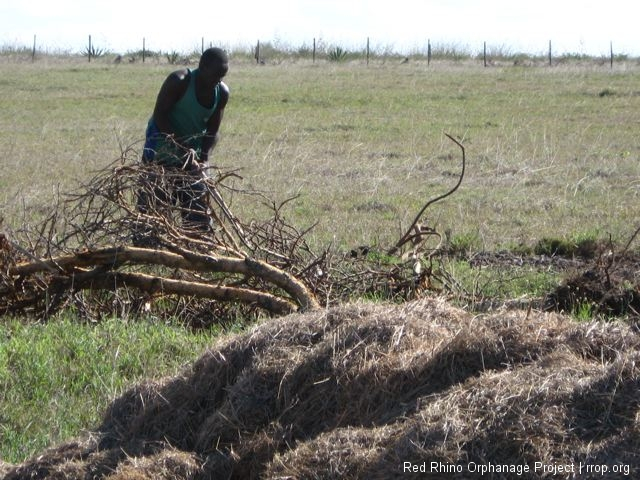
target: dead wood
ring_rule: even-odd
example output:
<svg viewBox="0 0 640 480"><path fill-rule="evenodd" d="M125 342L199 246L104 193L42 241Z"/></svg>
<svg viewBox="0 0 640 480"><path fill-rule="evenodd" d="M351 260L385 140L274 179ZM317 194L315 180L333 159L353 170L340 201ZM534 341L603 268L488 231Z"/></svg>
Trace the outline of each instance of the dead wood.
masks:
<svg viewBox="0 0 640 480"><path fill-rule="evenodd" d="M109 271L105 272L100 269L96 269L91 271L79 273L65 277L56 277L55 286L59 288L64 287L75 290L90 289L110 290L115 291L122 288L134 288L149 294L176 295L185 295L222 301L232 301L256 305L276 315L280 315L294 312L297 308L294 303L271 294L247 289L212 285L195 281L189 281L150 275L142 273L115 272Z"/></svg>
<svg viewBox="0 0 640 480"><path fill-rule="evenodd" d="M393 255L397 253L402 247L408 243L412 243L414 246L418 244L427 236L440 236L434 228L418 224L427 208L453 194L460 186L464 177L466 165L466 158L464 146L460 142L450 135L445 133L445 135L459 147L462 153L461 158L461 171L457 183L447 192L429 200L418 213L409 227L392 248L388 250L388 254Z"/></svg>
<svg viewBox="0 0 640 480"><path fill-rule="evenodd" d="M283 211L296 197L277 203L258 192L243 191L225 183L240 178L234 171L199 176L191 172L138 163L138 153L128 148L119 161L99 172L84 185L59 199L38 226L28 225L4 235L2 269L0 280L0 313L48 316L72 303L82 312L110 313L113 304L127 304L139 312L143 298L164 296L165 312L185 311L182 296L196 299L187 302L193 313L218 310L220 302L256 307L277 315L297 310L310 310L368 294L386 298L414 299L430 289L446 290L448 278L432 260L438 249L427 252L424 240L441 235L433 228L418 223L427 208L455 191L463 180L465 164L464 146L447 134L462 149L462 171L456 186L447 193L429 201L421 210L410 227L389 252L392 257L385 259L367 255L354 259L329 247L317 253L306 242L306 236L316 225L301 231L286 221ZM207 215L213 219L211 232L195 231L185 221L193 211L181 195L197 184L208 200ZM239 196L241 201L258 201L270 209L266 218L244 222L231 211L225 195ZM95 294L101 289L113 294L115 298L107 299ZM408 244L411 248L399 254Z"/></svg>
<svg viewBox="0 0 640 480"><path fill-rule="evenodd" d="M243 259L218 257L181 250L182 255L166 251L124 246L81 252L74 254L19 264L8 269L11 276L24 277L45 271L57 270L59 283L62 274L67 276L66 281L77 289L89 284L92 288L116 286L136 287L149 293L181 294L220 300L236 300L246 303L255 302L260 306L274 313L288 313L297 309L290 301L278 299L274 296L242 289L212 286L198 282L176 281L168 278L130 273L118 273L111 271L128 264L137 265L152 265L199 272L239 274L258 277L279 287L289 294L303 310L318 308L318 303L305 286L301 282L285 272L264 262L247 257ZM79 269L99 266L104 268L91 272L84 272Z"/></svg>

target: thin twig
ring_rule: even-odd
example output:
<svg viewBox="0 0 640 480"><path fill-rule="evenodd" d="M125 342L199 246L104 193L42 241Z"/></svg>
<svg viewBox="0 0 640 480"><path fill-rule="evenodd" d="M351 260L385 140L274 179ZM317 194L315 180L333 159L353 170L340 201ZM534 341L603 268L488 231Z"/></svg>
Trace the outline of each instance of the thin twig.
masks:
<svg viewBox="0 0 640 480"><path fill-rule="evenodd" d="M457 140L449 134L445 133L446 136L457 145L459 146L462 152L462 168L457 182L453 188L447 192L438 196L435 198L428 201L419 212L405 233L400 238L397 242L388 252L389 255L395 255L399 249L408 242L411 237L412 230L417 226L420 219L428 207L445 198L453 194L458 189L462 182L465 172L466 165L465 150L463 145Z"/></svg>

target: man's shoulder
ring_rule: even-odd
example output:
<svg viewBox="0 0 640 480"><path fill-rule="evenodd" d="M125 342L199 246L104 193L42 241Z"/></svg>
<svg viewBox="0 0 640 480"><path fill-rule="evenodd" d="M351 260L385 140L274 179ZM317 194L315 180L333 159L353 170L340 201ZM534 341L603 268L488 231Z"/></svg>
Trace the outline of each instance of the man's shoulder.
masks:
<svg viewBox="0 0 640 480"><path fill-rule="evenodd" d="M183 81L187 80L190 76L191 74L191 70L187 68L186 68L174 71L170 74L169 73L169 78L170 78L175 81Z"/></svg>
<svg viewBox="0 0 640 480"><path fill-rule="evenodd" d="M166 79L163 86L163 90L168 93L173 92L172 94L178 98L182 96L187 89L189 85L190 81L190 76L191 72L187 69L180 69L182 70L177 70L169 74Z"/></svg>
<svg viewBox="0 0 640 480"><path fill-rule="evenodd" d="M230 92L228 85L222 81L220 81L219 85L220 91L223 95L227 95L228 96Z"/></svg>

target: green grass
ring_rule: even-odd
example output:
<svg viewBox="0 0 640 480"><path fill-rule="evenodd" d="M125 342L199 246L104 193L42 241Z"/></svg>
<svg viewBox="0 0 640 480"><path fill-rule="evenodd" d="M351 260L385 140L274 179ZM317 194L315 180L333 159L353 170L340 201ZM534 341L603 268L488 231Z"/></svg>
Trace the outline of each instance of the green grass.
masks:
<svg viewBox="0 0 640 480"><path fill-rule="evenodd" d="M591 224L621 237L631 233L623 218L636 217L638 210L632 199L637 190L637 174L632 160L638 158L630 120L637 121L638 115L627 107L639 104L628 76L596 73L534 71L511 69L502 72L403 70L399 68L369 69L349 67L322 70L322 78L308 78L304 70L291 72L290 76L302 76L294 91L281 94L288 99L271 121L268 113L257 125L261 138L254 144L260 171L253 175L248 164L246 179L279 195L301 190L308 203L316 206L321 231L334 233L345 244L365 243L373 237L389 241L426 200L452 184L459 169L458 153L440 134L445 130L464 139L469 158L469 171L459 193L427 213L440 228L450 228L456 236L478 231L486 249L510 242L531 242L543 235L556 236L559 229L569 234ZM372 198L382 198L398 213L388 221L377 215L355 214L344 205L365 203ZM600 102L599 83L626 83L626 101ZM277 95L271 88L274 98L268 105L277 105ZM632 150L631 155L622 159L620 152ZM246 144L229 140L225 146ZM267 134L269 127L281 130Z"/></svg>
<svg viewBox="0 0 640 480"><path fill-rule="evenodd" d="M573 317L580 322L585 322L592 321L594 317L594 307L591 303L587 302L582 302L572 313Z"/></svg>
<svg viewBox="0 0 640 480"><path fill-rule="evenodd" d="M561 279L561 275L557 272L550 269L545 270L528 266L487 266L471 268L467 261L454 261L445 266L447 271L460 285L468 295L478 301L490 299L498 304L503 301L520 298L539 299L543 297L557 285ZM462 299L468 303L469 299Z"/></svg>
<svg viewBox="0 0 640 480"><path fill-rule="evenodd" d="M182 366L195 360L216 335L215 331L195 333L182 327L144 322L125 322L116 318L92 325L83 324L72 318L62 318L43 324L29 324L21 321L5 319L0 325L0 459L9 462L19 462L52 444L78 435L84 430L98 425L105 407L125 389L139 381L157 379L177 372Z"/></svg>

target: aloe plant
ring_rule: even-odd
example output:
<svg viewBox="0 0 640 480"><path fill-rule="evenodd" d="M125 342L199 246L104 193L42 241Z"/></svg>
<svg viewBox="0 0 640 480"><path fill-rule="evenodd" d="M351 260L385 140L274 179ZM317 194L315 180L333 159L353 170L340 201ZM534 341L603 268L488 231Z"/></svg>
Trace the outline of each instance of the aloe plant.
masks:
<svg viewBox="0 0 640 480"><path fill-rule="evenodd" d="M333 50L329 51L328 56L329 60L335 62L341 62L347 59L348 51L338 46L336 46Z"/></svg>
<svg viewBox="0 0 640 480"><path fill-rule="evenodd" d="M93 45L89 44L85 49L82 54L83 56L88 57L89 61L93 58L103 57L102 56L108 53L109 52L105 49L96 47Z"/></svg>

